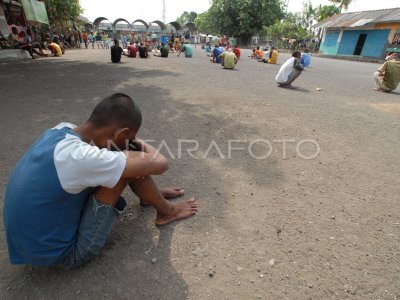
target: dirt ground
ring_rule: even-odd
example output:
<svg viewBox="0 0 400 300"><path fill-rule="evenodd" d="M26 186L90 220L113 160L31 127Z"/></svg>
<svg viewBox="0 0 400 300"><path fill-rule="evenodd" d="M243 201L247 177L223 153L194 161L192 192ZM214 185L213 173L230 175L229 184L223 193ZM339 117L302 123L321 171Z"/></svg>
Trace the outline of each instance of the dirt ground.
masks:
<svg viewBox="0 0 400 300"><path fill-rule="evenodd" d="M127 93L135 99L144 113L144 123L140 133L141 138L155 140L154 145L165 142L162 152L172 159L168 173L156 179L161 186L176 185L185 187L186 197L197 196L200 211L195 217L159 228L154 225L155 211L151 208L141 208L132 193L126 193L130 208L114 227L113 233L102 254L92 262L74 270L14 266L9 263L3 225L0 237L0 299L7 299L257 299L400 299L400 208L400 93L375 93L372 75L379 65L313 57L310 66L295 83L297 90L279 89L274 80L279 67L289 55L281 54L277 65L262 64L247 58L246 50L235 71L224 70L218 65L210 63L204 52L196 48L192 60L172 54L169 59L153 58L146 60L123 58L123 64L113 65L107 50L74 50L59 58L0 63L1 142L0 161L0 194L4 193L8 178L16 162L41 133L63 121L79 124L85 121L92 109L103 97L115 92ZM187 152L194 144L185 140L197 140L200 148L191 155ZM229 140L242 140L230 143L245 150L228 151Z"/></svg>

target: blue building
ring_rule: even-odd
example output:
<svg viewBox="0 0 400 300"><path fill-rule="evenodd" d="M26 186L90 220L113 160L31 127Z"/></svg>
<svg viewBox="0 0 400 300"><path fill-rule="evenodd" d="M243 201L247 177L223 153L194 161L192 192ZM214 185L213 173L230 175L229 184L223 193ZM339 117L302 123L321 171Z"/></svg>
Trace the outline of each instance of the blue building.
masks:
<svg viewBox="0 0 400 300"><path fill-rule="evenodd" d="M330 17L313 26L323 32L319 52L319 53L328 56L365 58L372 59L383 59L388 51L400 52L400 8L348 13L338 14Z"/></svg>

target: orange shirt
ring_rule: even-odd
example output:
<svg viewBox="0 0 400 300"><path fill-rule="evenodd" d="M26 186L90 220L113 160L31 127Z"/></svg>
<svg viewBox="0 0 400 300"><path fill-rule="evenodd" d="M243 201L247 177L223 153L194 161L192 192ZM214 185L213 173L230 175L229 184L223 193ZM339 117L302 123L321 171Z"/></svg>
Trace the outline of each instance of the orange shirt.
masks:
<svg viewBox="0 0 400 300"><path fill-rule="evenodd" d="M263 57L263 52L260 50L256 50L255 53L259 60L260 59Z"/></svg>

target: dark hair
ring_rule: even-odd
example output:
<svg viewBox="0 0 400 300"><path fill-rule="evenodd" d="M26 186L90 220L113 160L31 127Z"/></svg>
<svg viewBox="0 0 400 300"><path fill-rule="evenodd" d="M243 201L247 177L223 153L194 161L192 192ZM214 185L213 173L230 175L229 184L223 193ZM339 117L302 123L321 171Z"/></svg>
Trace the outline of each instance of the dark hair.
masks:
<svg viewBox="0 0 400 300"><path fill-rule="evenodd" d="M294 50L292 53L292 57L295 57L299 55L300 54L302 53L298 50Z"/></svg>
<svg viewBox="0 0 400 300"><path fill-rule="evenodd" d="M257 46L257 50L261 49L259 48L261 47Z"/></svg>
<svg viewBox="0 0 400 300"><path fill-rule="evenodd" d="M94 125L98 128L104 127L113 124L117 124L124 128L126 127L132 130L139 130L142 122L142 115L140 109L128 95L120 93L116 93L104 99L99 103L95 107L88 121L89 122Z"/></svg>
<svg viewBox="0 0 400 300"><path fill-rule="evenodd" d="M115 46L117 44L119 44L119 42L116 38L114 41Z"/></svg>

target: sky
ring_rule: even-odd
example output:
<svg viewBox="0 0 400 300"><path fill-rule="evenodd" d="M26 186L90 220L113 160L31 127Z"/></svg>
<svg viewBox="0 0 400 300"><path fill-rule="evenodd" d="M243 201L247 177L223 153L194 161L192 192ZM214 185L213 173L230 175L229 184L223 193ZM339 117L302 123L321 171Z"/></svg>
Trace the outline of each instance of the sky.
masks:
<svg viewBox="0 0 400 300"><path fill-rule="evenodd" d="M142 19L148 22L156 20L162 20L162 0L150 0L148 4L147 1L123 0L80 0L81 5L85 11L83 15L92 21L98 17L105 17L112 21L118 18L124 18L131 22L137 19ZM209 6L209 0L166 0L166 19L167 23L173 21L184 11L194 11L199 13L206 11ZM400 7L399 0L354 0L354 2L350 4L348 12L389 8ZM295 12L301 12L303 1L299 0L289 0L288 11ZM327 0L311 0L313 6L333 4Z"/></svg>

